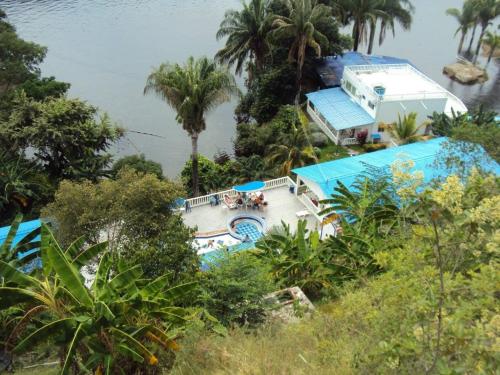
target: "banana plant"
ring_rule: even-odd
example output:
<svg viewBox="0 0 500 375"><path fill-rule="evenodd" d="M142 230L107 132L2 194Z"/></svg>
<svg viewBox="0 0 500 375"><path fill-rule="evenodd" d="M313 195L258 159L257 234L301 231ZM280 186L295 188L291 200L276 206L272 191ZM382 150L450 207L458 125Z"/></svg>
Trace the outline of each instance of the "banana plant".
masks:
<svg viewBox="0 0 500 375"><path fill-rule="evenodd" d="M308 232L306 221L300 220L297 225L297 229L295 233L292 232L289 225L282 222L282 226L273 230L256 243L257 253L269 260L272 267L272 271L275 279L285 287L298 286L302 288L307 295L314 296L323 288L328 288L331 284L331 271L328 266L324 261L325 254L317 231Z"/></svg>
<svg viewBox="0 0 500 375"><path fill-rule="evenodd" d="M22 215L17 215L10 227L9 231L5 240L0 246L0 260L1 260L14 266L21 267L25 266L39 256L38 252L34 250L40 247L40 242L37 238L40 234L40 228L33 230L16 243L14 243L15 238L19 230L19 226L21 225L23 217Z"/></svg>
<svg viewBox="0 0 500 375"><path fill-rule="evenodd" d="M105 242L85 249L83 239L78 239L63 252L47 225L42 225L41 236L42 275L38 278L25 274L5 261L0 261L0 274L4 276L6 283L0 287L0 309L22 304L26 311L6 341L6 351L20 355L41 342L51 341L59 348L61 364L60 373L65 375L71 371L81 371L99 374L134 373L141 369L157 366L159 362L158 351L176 349L175 339L188 320L193 316L193 311L175 306L176 302L196 287L195 282L168 288L168 275L152 280L143 279L140 265L127 267L120 263L114 264ZM100 253L100 259L94 279L90 287L86 286L81 271L82 266Z"/></svg>

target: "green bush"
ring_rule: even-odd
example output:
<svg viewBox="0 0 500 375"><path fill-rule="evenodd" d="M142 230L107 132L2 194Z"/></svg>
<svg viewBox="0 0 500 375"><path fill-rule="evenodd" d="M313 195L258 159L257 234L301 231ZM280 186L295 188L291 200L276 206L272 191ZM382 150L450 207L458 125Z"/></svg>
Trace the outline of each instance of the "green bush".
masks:
<svg viewBox="0 0 500 375"><path fill-rule="evenodd" d="M379 143L367 143L362 146L365 151L368 152L372 152L384 149L388 148L387 147L385 144Z"/></svg>
<svg viewBox="0 0 500 375"><path fill-rule="evenodd" d="M161 164L153 161L146 159L144 154L140 154L138 155L134 155L126 156L116 161L113 165L111 172L112 177L115 178L117 177L119 171L125 167L131 168L138 172L144 173L148 173L156 175L159 179L163 179L163 172Z"/></svg>
<svg viewBox="0 0 500 375"><path fill-rule="evenodd" d="M266 311L269 306L263 297L275 288L269 276L269 267L250 253L238 253L225 256L211 265L210 269L201 275L200 285L202 290L201 303L208 311L212 315L225 325L254 325L263 321Z"/></svg>

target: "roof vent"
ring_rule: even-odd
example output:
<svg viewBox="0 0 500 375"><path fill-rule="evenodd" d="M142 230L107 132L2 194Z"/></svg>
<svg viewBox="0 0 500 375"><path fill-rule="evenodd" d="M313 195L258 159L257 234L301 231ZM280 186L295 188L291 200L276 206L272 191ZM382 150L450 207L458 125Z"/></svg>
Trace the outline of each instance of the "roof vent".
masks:
<svg viewBox="0 0 500 375"><path fill-rule="evenodd" d="M385 95L386 89L384 86L378 85L373 88L374 92L381 97L383 97Z"/></svg>

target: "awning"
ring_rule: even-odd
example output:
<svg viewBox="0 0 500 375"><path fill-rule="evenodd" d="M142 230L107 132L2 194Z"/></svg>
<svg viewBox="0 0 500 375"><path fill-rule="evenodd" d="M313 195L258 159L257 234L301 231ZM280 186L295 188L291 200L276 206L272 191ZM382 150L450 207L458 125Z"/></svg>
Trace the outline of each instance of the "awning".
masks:
<svg viewBox="0 0 500 375"><path fill-rule="evenodd" d="M347 94L346 94L342 88L332 88L310 93L306 95L309 101L313 105L315 110L323 116L334 129L341 130L367 125L373 124L375 119L367 112Z"/></svg>

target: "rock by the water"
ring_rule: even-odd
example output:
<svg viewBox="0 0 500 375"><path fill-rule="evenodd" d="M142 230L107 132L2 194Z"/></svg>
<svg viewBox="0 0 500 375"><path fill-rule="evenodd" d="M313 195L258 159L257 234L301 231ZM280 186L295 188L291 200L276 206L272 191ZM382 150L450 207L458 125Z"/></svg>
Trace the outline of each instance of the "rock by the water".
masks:
<svg viewBox="0 0 500 375"><path fill-rule="evenodd" d="M443 69L443 73L453 79L465 84L472 84L478 82L485 82L487 79L487 75L485 70L478 67L470 63L464 62L458 62L445 66Z"/></svg>

